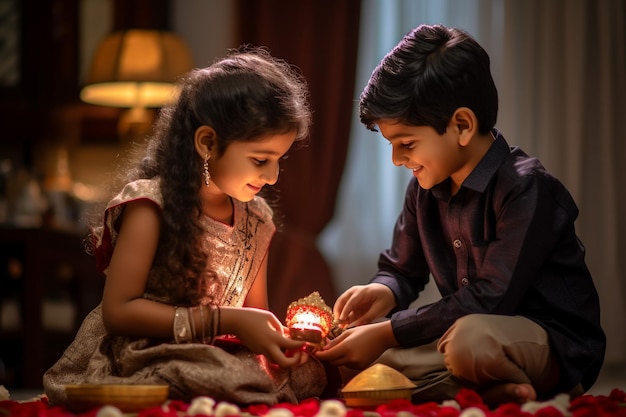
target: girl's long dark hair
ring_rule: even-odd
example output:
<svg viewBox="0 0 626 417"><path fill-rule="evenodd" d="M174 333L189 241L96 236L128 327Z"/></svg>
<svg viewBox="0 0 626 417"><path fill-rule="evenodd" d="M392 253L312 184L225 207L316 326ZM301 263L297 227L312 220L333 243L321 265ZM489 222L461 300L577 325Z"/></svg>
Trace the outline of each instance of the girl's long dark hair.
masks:
<svg viewBox="0 0 626 417"><path fill-rule="evenodd" d="M122 181L127 182L139 179L160 178L160 189L163 201L160 239L147 291L156 295L165 295L181 305L196 305L206 285L214 285L212 273L206 270L208 254L200 250L203 228L200 223L201 213L199 189L204 186L202 175L202 159L195 150L194 133L199 126L206 125L213 127L217 134L219 156L232 142L251 141L269 133L297 132L296 141L307 139L311 122L311 113L308 101L308 88L302 76L286 62L271 56L265 49L244 46L228 54L208 67L194 70L179 80L180 91L177 99L172 105L162 108L144 153Z"/></svg>

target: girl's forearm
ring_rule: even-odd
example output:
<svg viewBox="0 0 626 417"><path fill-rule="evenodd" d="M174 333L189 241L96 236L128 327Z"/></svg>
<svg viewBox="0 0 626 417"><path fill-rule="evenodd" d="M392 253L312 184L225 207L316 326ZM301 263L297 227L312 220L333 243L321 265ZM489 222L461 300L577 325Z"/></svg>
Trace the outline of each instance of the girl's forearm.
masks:
<svg viewBox="0 0 626 417"><path fill-rule="evenodd" d="M104 325L108 332L112 334L139 337L173 338L173 325L175 313L175 306L170 305L143 298L138 298L122 304L109 305L104 301L102 305L102 313Z"/></svg>

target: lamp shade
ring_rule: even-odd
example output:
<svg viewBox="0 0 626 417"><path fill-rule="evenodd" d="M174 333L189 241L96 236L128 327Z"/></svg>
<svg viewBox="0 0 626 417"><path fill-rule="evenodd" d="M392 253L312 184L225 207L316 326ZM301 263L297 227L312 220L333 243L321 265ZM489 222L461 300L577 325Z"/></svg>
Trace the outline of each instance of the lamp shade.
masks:
<svg viewBox="0 0 626 417"><path fill-rule="evenodd" d="M177 91L173 83L177 78L190 70L193 64L191 55L183 38L171 32L133 29L112 33L101 42L96 51L85 87L81 90L81 100L93 104L116 107L133 108L159 107L174 99Z"/></svg>

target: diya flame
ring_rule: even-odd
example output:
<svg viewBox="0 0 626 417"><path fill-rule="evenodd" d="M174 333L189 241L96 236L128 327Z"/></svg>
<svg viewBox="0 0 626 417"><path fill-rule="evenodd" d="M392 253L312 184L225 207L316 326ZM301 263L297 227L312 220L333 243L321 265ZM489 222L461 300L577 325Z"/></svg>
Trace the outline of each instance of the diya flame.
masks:
<svg viewBox="0 0 626 417"><path fill-rule="evenodd" d="M320 293L316 291L305 297L293 302L288 306L286 320L286 325L289 329L290 335L293 339L302 340L315 344L322 344L329 332L333 323L333 316L332 311L319 294Z"/></svg>

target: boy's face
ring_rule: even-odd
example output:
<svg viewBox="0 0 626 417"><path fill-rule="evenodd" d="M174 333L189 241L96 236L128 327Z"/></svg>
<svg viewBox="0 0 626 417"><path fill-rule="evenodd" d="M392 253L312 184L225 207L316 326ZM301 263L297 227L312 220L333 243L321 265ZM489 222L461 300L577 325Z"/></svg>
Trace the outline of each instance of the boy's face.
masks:
<svg viewBox="0 0 626 417"><path fill-rule="evenodd" d="M463 153L463 148L459 143L459 136L456 129L449 127L443 135L438 134L432 127L408 125L394 121L383 120L377 123L380 131L393 147L392 160L395 166L404 166L412 171L422 188L429 189L450 177L452 181L452 192L455 192L471 170L466 169L466 159Z"/></svg>

